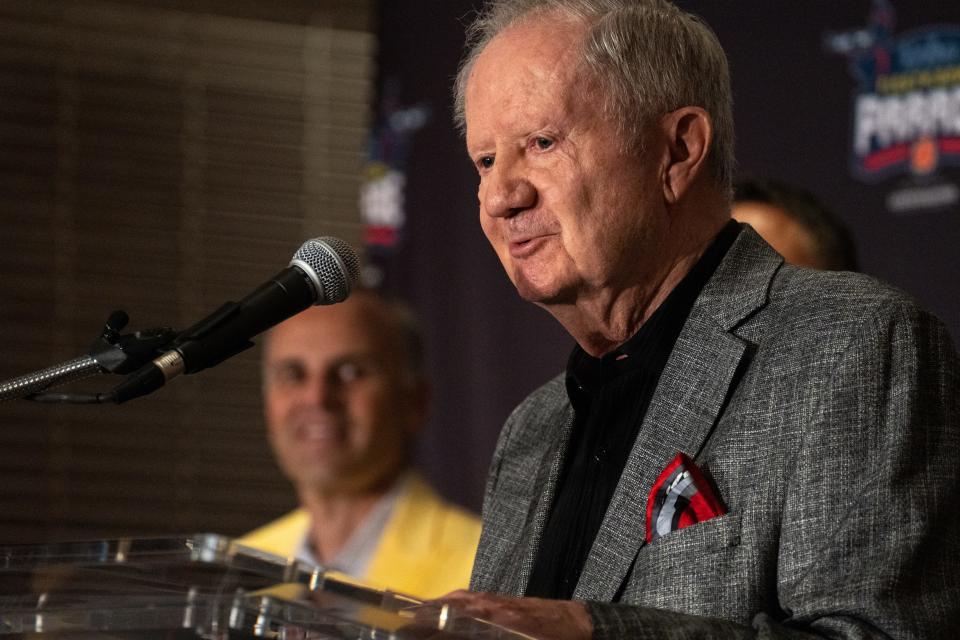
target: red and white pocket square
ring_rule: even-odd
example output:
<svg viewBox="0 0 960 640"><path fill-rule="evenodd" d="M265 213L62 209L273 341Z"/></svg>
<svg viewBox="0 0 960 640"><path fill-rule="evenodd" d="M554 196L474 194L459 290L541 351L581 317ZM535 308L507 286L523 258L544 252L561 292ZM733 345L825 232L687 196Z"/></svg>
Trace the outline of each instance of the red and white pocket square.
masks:
<svg viewBox="0 0 960 640"><path fill-rule="evenodd" d="M664 469L654 483L648 497L646 516L646 542L650 543L669 533L726 513L726 509L720 501L712 485L693 461L685 453L679 453Z"/></svg>

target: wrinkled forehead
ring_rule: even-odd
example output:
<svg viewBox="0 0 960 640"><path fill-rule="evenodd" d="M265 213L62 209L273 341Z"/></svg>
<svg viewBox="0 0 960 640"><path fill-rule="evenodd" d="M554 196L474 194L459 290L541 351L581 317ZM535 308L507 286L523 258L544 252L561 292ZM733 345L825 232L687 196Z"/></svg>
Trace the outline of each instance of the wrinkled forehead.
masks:
<svg viewBox="0 0 960 640"><path fill-rule="evenodd" d="M475 60L469 73L465 94L465 111L468 147L478 120L492 121L505 114L525 117L530 109L541 109L548 106L567 108L576 91L583 83L580 47L586 27L584 23L567 19L538 16L525 19L508 28L491 40Z"/></svg>

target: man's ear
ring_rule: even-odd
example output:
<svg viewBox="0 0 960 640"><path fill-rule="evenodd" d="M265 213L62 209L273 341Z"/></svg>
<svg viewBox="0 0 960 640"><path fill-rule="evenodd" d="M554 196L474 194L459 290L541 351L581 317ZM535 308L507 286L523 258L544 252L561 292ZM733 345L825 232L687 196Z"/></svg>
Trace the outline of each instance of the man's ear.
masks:
<svg viewBox="0 0 960 640"><path fill-rule="evenodd" d="M664 198L672 205L682 198L701 173L707 170L707 158L712 144L713 130L711 118L705 110L699 107L683 107L664 116L661 121L662 130L666 138L669 157L663 179Z"/></svg>

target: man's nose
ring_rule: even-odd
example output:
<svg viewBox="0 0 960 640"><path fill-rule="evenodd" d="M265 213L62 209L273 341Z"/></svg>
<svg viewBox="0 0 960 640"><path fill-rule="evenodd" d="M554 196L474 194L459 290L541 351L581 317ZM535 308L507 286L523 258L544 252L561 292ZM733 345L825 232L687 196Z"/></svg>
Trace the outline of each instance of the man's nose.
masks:
<svg viewBox="0 0 960 640"><path fill-rule="evenodd" d="M520 162L501 162L494 165L493 169L481 186L480 195L481 205L488 215L495 217L510 217L524 210L531 208L537 204L537 191L527 178Z"/></svg>
<svg viewBox="0 0 960 640"><path fill-rule="evenodd" d="M315 406L321 407L328 410L336 407L340 401L340 392L337 384L327 376L311 376L306 380L302 386L302 391L301 400L305 403Z"/></svg>

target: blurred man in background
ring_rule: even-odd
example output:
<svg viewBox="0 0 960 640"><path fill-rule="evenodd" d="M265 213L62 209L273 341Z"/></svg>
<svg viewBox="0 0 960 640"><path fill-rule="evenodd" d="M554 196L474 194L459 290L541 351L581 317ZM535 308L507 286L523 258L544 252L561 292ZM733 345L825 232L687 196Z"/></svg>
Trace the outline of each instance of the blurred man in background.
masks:
<svg viewBox="0 0 960 640"><path fill-rule="evenodd" d="M831 211L810 192L786 184L773 181L747 180L735 184L732 211L732 216L739 221L749 224L790 264L812 268L841 271L854 271L858 269L855 247L849 230Z"/></svg>
<svg viewBox="0 0 960 640"><path fill-rule="evenodd" d="M413 316L404 306L361 290L341 304L308 309L274 328L265 339L263 358L263 392L268 435L279 464L296 488L301 508L247 535L241 542L276 554L297 557L342 572L371 586L429 598L467 584L480 528L478 518L442 500L409 465L415 438L427 419L431 393L424 369L422 338Z"/></svg>

